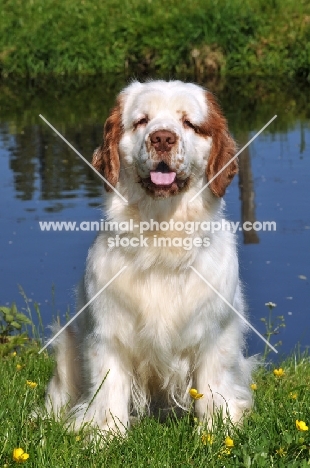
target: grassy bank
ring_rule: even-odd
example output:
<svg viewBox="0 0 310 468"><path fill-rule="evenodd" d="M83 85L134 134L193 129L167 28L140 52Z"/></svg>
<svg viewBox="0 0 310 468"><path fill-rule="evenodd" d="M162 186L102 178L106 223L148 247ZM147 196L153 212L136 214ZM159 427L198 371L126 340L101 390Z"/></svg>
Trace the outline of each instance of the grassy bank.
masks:
<svg viewBox="0 0 310 468"><path fill-rule="evenodd" d="M274 365L262 365L255 373L251 387L254 395L254 410L246 417L242 427L229 426L218 419L212 431L204 427L197 431L198 422L191 412L179 420L172 418L165 423L160 423L154 419L147 417L133 427L125 439L115 438L100 447L94 442L87 442L87 428L78 434L69 433L64 425L56 422L52 419L32 418L30 413L36 408L43 408L45 388L53 370L54 360L46 351L38 355L39 345L22 334L25 323L29 326L30 322L14 308L0 308L2 314L0 336L0 393L1 397L0 420L0 466L8 468L16 465L13 456L14 449L22 449L26 467L70 468L103 467L119 468L120 466L142 468L149 466L153 468L227 467L295 467L302 468L310 465L310 361L308 356L291 356L275 369ZM12 339L14 327L18 334Z"/></svg>
<svg viewBox="0 0 310 468"><path fill-rule="evenodd" d="M87 74L108 73L144 75L149 74L163 74L167 76L190 76L200 80L212 75L241 76L281 76L288 80L308 80L310 73L310 5L308 0L275 0L271 1L263 0L197 0L181 3L177 0L125 1L108 0L103 2L65 0L61 2L53 0L34 0L25 3L20 0L0 0L2 19L0 26L0 73L2 77L17 75L32 77L48 74Z"/></svg>

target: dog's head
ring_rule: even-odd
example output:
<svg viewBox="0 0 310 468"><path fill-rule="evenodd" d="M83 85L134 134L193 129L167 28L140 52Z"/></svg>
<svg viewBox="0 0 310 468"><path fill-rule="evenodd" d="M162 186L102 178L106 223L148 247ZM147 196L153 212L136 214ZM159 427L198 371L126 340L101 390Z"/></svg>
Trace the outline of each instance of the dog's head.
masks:
<svg viewBox="0 0 310 468"><path fill-rule="evenodd" d="M215 196L222 197L237 170L236 158L229 164L236 152L236 146L228 131L226 121L212 94L197 85L175 81L151 81L146 83L135 82L123 90L118 97L116 105L105 123L103 144L95 152L93 158L93 166L101 173L111 186L115 187L119 179L120 169L122 165L126 168L133 168L135 172L135 183L139 183L147 193L155 198L169 197L185 191L198 179L204 179L204 183L210 182L209 187ZM106 190L111 192L111 187L105 183Z"/></svg>

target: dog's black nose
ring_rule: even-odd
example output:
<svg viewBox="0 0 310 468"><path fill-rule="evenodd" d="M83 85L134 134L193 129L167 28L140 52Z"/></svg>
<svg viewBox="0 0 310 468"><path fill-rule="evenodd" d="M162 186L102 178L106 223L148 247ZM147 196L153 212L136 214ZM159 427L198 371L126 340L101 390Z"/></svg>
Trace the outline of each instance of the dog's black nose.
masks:
<svg viewBox="0 0 310 468"><path fill-rule="evenodd" d="M154 132L150 135L151 146L152 145L155 149L156 151L160 152L164 152L169 151L174 144L175 144L177 139L175 134L174 133L167 130L159 130Z"/></svg>

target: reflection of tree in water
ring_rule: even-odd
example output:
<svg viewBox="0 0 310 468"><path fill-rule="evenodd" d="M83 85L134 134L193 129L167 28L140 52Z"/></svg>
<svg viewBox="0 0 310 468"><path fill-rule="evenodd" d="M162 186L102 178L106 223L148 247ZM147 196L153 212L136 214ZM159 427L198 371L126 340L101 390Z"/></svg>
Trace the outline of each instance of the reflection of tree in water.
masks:
<svg viewBox="0 0 310 468"><path fill-rule="evenodd" d="M256 220L255 209L255 196L253 179L251 165L250 150L248 145L239 156L239 184L241 205L242 223L248 221L253 224ZM243 235L244 243L247 244L259 243L259 238L257 232L253 230L247 231L243 230ZM248 141L248 134L243 132L238 134L238 141L241 149Z"/></svg>
<svg viewBox="0 0 310 468"><path fill-rule="evenodd" d="M11 140L8 149L11 155L10 162L10 167L14 174L14 183L17 194L16 197L24 200L31 200L35 189L35 155L36 149L34 140L29 135L23 132L11 137ZM14 142L12 146L12 141Z"/></svg>
<svg viewBox="0 0 310 468"><path fill-rule="evenodd" d="M26 126L24 130L14 136L15 143L14 147L10 147L11 157L10 166L14 173L14 180L17 197L26 200L32 199L36 190L40 191L40 198L44 200L51 200L77 197L82 189L87 197L99 196L101 192L101 183L95 180L96 176L92 171L49 127L42 125ZM64 136L86 159L91 160L92 153L102 140L102 126L95 126L87 124L80 128L62 126L59 130ZM37 179L39 184L35 185Z"/></svg>
<svg viewBox="0 0 310 468"><path fill-rule="evenodd" d="M10 154L10 166L14 175L14 183L17 197L24 200L31 200L35 197L45 200L55 200L74 198L78 196L96 197L102 194L102 182L84 162L39 118L39 114L44 115L57 129L89 161L94 150L102 141L103 122L114 102L116 93L125 85L125 78L116 80L114 75L110 77L104 76L91 77L73 76L71 81L66 77L51 78L42 81L38 79L35 88L31 82L17 82L18 86L12 81L0 84L0 122L9 122L0 125L1 139ZM62 206L61 202L56 204Z"/></svg>

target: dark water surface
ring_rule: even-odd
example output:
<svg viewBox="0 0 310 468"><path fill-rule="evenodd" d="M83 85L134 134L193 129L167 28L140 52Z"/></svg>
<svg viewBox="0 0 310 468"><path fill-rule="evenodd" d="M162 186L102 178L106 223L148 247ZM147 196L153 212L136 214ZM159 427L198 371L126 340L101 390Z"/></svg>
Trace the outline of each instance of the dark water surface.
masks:
<svg viewBox="0 0 310 468"><path fill-rule="evenodd" d="M105 84L96 82L61 93L49 86L48 90L38 91L27 86L15 88L2 87L0 101L0 168L1 174L0 201L0 306L15 301L20 308L25 306L17 285L21 285L30 301L39 303L44 325L48 327L56 313L63 317L68 310L74 314L74 287L82 276L88 248L95 236L95 232L40 232L39 221L97 221L101 219L101 182L79 158L38 116L42 113L89 161L93 151L101 141L102 125L117 92L124 83ZM240 155L240 175L235 178L226 195L228 218L233 221L276 221L276 232L238 232L240 265L251 323L263 334L265 329L261 318L269 316L265 303L271 301L277 304L273 314L276 326L278 314L283 316L286 327L270 340L274 344L281 340L280 353L288 353L299 344L302 350L310 346L310 197L309 193L310 161L310 118L309 93L301 92L295 97L290 91L267 93L254 87L245 94L242 86L224 87L217 94L229 122L230 128L241 148L277 113L279 117ZM251 332L248 338L249 353L264 351L264 343Z"/></svg>

